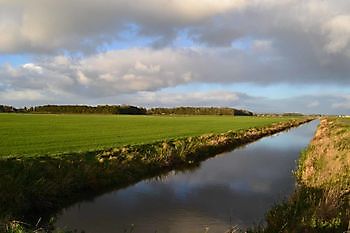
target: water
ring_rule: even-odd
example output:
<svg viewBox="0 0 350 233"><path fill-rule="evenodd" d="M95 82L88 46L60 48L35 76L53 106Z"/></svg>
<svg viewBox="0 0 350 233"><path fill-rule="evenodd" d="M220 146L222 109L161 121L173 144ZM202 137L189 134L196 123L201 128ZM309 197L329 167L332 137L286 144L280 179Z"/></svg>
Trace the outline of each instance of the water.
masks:
<svg viewBox="0 0 350 233"><path fill-rule="evenodd" d="M163 177L145 180L127 188L102 195L92 201L78 203L62 211L57 220L56 226L72 229L84 230L88 233L96 232L101 233L125 232L142 233L205 233L223 233L231 226L238 226L244 228L263 221L265 212L275 203L284 199L294 190L295 182L292 173L301 150L307 146L313 136L318 122L314 121L291 130L263 139L231 152L224 153L202 162L199 168L186 171L173 171Z"/></svg>

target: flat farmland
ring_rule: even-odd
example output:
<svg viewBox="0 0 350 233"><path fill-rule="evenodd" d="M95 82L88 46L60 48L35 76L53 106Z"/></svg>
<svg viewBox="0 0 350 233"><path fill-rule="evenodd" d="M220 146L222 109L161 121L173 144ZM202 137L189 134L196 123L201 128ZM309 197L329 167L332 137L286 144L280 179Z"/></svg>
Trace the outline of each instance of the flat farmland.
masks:
<svg viewBox="0 0 350 233"><path fill-rule="evenodd" d="M232 130L248 129L254 127L261 127L293 119L289 117L266 117L212 116L153 116L109 115L78 115L30 114L0 114L0 157L50 155L56 155L73 152L80 152L91 151L126 145L140 144L144 144L166 139L172 139L191 136L196 136L211 133L220 133Z"/></svg>

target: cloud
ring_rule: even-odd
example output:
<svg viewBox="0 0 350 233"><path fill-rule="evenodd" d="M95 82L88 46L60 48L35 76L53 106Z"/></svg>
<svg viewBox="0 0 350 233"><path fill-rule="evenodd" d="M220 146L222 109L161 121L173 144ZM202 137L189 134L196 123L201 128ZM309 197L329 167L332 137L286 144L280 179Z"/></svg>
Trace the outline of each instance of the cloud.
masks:
<svg viewBox="0 0 350 233"><path fill-rule="evenodd" d="M10 65L3 65L0 71L0 83L3 89L16 91L21 90L43 90L52 92L86 97L87 98L97 98L141 91L152 91L181 84L190 82L195 78L192 72L191 63L191 51L175 51L171 49L156 50L148 49L129 49L131 50L113 51L78 59L61 56L50 58L41 59L34 63L28 63L18 67L14 67Z"/></svg>
<svg viewBox="0 0 350 233"><path fill-rule="evenodd" d="M347 111L347 115L350 115L350 95L343 95L340 97L342 97L340 101L336 102L335 102L331 105L333 109L338 110L340 110Z"/></svg>
<svg viewBox="0 0 350 233"><path fill-rule="evenodd" d="M208 106L206 107L215 106L219 106L223 107L228 106L232 106L239 103L240 99L247 96L245 94L239 93L223 90L213 90L209 91L196 91L183 93L179 92L168 92L164 91L152 92L140 92L135 95L126 97L131 101L137 105L147 106L152 107L158 106L162 107L177 106Z"/></svg>
<svg viewBox="0 0 350 233"><path fill-rule="evenodd" d="M131 93L156 91L181 85L201 83L214 84L254 83L260 85L273 85L280 83L310 85L316 83L322 85L333 84L336 80L339 85L348 85L350 81L347 76L350 71L348 66L341 69L334 63L334 68L329 71L321 66L316 68L312 67L305 69L305 64L293 63L280 57L270 48L271 41L251 41L251 47L244 50L233 48L228 49L216 48L165 48L161 49L139 48L120 50L116 50L80 58L72 58L65 56L47 57L39 59L35 62L25 64L18 67L4 64L0 70L0 83L3 90L43 90L55 93L69 94L86 98L98 98ZM268 55L261 54L261 50L269 50ZM327 67L331 67L330 62Z"/></svg>
<svg viewBox="0 0 350 233"><path fill-rule="evenodd" d="M350 15L338 15L327 22L324 27L326 32L327 32L328 43L326 45L326 49L331 53L336 53L345 50L350 57Z"/></svg>
<svg viewBox="0 0 350 233"><path fill-rule="evenodd" d="M145 35L166 38L173 34L176 28L185 27L230 10L240 8L245 5L245 0L223 0L219 2L212 0L195 1L197 0L178 1L150 0L146 1L104 0L99 1L91 0L57 0L53 1L39 0L30 0L26 1L16 0L0 0L0 9L0 52L11 53L31 52L36 53L46 53L58 50L93 50L99 46L119 38L118 34L122 32L131 24L136 24L140 26L140 33Z"/></svg>
<svg viewBox="0 0 350 233"><path fill-rule="evenodd" d="M32 101L37 101L46 98L46 96L39 92L38 91L28 90L14 91L8 90L4 92L0 92L0 98L4 101L8 100L13 101L25 101L23 100Z"/></svg>
<svg viewBox="0 0 350 233"><path fill-rule="evenodd" d="M348 46L349 16L350 5L346 0L326 1L312 0L308 1L246 0L204 0L200 1L192 0L185 1L145 0L128 1L124 0L103 0L99 1L91 0L55 0L51 1L39 0L0 0L0 52L9 53L20 53L24 52L41 53L47 53L57 51L93 51L100 46L123 39L120 33L134 31L139 36L153 37L157 44L169 45L184 29L188 32L188 36L198 42L213 46L230 46L232 42L243 37L250 37L280 41L287 39L286 43L292 43L295 38L302 37L305 44L309 40L331 51L338 51L340 47Z"/></svg>
<svg viewBox="0 0 350 233"><path fill-rule="evenodd" d="M257 101L254 109L259 112L298 112L310 114L349 114L349 97L345 95L329 94L321 94L307 95L301 95L293 97L288 98L274 99L262 99Z"/></svg>
<svg viewBox="0 0 350 233"><path fill-rule="evenodd" d="M308 1L246 0L230 0L176 1L154 0L145 1L105 0L100 1L88 0L56 0L52 1L38 0L0 0L0 53L19 54L25 53L40 54L56 54L70 53L97 54L122 41L128 49L134 47L133 41L150 38L149 43L162 51L166 47L172 47L177 39L182 38L193 42L194 46L202 49L198 62L205 68L209 76L213 77L217 75L206 64L215 63L214 59L219 59L223 70L219 75L220 79L227 80L229 70L233 79L252 79L256 82L267 83L278 79L296 82L303 80L311 83L319 80L323 82L331 79L340 83L348 83L350 55L350 5L347 0L327 1L312 0ZM131 74L124 77L140 84L140 75ZM232 50L241 47L241 53ZM134 64L138 62L135 55ZM218 58L220 52L222 57Z"/></svg>
<svg viewBox="0 0 350 233"><path fill-rule="evenodd" d="M43 71L42 67L39 66L32 63L27 63L22 66L22 67L27 70L31 72L35 72L39 74L41 74Z"/></svg>
<svg viewBox="0 0 350 233"><path fill-rule="evenodd" d="M201 89L189 91L173 88L160 89L152 91L114 92L114 94L93 96L82 94L77 91L67 91L66 88L46 88L41 87L31 88L17 87L19 88L1 90L0 84L0 97L2 104L6 104L18 106L29 106L43 104L89 104L93 105L104 104L129 104L147 107L164 107L187 106L203 106L232 107L251 110L257 113L269 113L298 112L310 114L318 113L327 114L350 114L350 95L325 94L303 95L285 98L271 98L238 92L230 91L224 87L220 88L214 88L207 90L201 90ZM55 85L46 83L44 86L50 87ZM33 85L32 80L29 81L30 85ZM70 87L68 83L65 87ZM21 78L20 76L15 78Z"/></svg>
<svg viewBox="0 0 350 233"><path fill-rule="evenodd" d="M307 105L308 108L314 108L320 106L320 102L318 100L314 100L316 101L309 102Z"/></svg>
<svg viewBox="0 0 350 233"><path fill-rule="evenodd" d="M262 85L272 85L279 84L312 86L316 84L325 88L330 85L341 87L350 85L350 5L348 0L323 1L315 0L306 1L250 0L224 0L220 1L208 0L199 1L137 0L133 1L119 0L51 0L0 0L0 53L5 56L11 54L17 56L29 54L32 59L25 64L16 66L7 64L0 65L0 88L1 100L19 103L26 92L35 103L42 101L64 102L72 100L92 103L94 99L105 99L125 96L151 98L151 92L159 93L166 89L189 84L194 85L200 83L225 85L239 83ZM286 99L284 101L299 110L297 103L301 104L300 110L320 111L327 108L329 112L347 110L349 99L335 94L327 98L310 96L308 101L297 98L293 101ZM196 90L189 94L181 93L163 94L162 97L172 103L186 102L181 96L195 100L199 104L224 102L225 95L233 103L235 94L222 93L222 99L214 89L211 99ZM260 101L249 97L245 98L262 104L258 105L246 102L241 102L258 109L284 109L281 103L272 99L264 98ZM242 99L239 93L238 99Z"/></svg>

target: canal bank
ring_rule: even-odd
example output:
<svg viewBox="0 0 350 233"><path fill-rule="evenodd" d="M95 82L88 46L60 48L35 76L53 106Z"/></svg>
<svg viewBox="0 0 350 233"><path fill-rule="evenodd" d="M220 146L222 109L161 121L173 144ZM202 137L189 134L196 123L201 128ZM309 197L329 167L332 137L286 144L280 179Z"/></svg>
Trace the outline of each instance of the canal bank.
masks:
<svg viewBox="0 0 350 233"><path fill-rule="evenodd" d="M350 124L350 120L341 118L323 118L314 137L307 149L302 154L298 163L298 169L295 174L297 181L297 186L295 191L286 202L277 205L267 213L266 217L267 225L259 229L255 229L250 232L278 232L285 233L312 232L329 233L350 231Z"/></svg>

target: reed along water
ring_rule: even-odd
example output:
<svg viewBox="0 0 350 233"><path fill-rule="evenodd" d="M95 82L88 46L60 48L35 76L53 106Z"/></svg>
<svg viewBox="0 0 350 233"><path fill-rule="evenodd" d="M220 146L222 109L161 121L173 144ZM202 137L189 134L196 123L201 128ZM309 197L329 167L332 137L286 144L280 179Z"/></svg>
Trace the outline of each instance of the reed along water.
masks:
<svg viewBox="0 0 350 233"><path fill-rule="evenodd" d="M122 233L126 232L141 233L223 233L233 226L237 226L243 229L263 222L265 213L275 204L285 199L294 191L295 181L292 171L296 169L296 163L301 151L307 147L315 132L319 121L312 122L272 136L264 138L230 152L220 154L203 162L197 168L183 171L173 171L163 176L145 180L129 187L99 196L93 200L77 203L61 211L57 216L56 226L61 228L83 230L87 233Z"/></svg>

